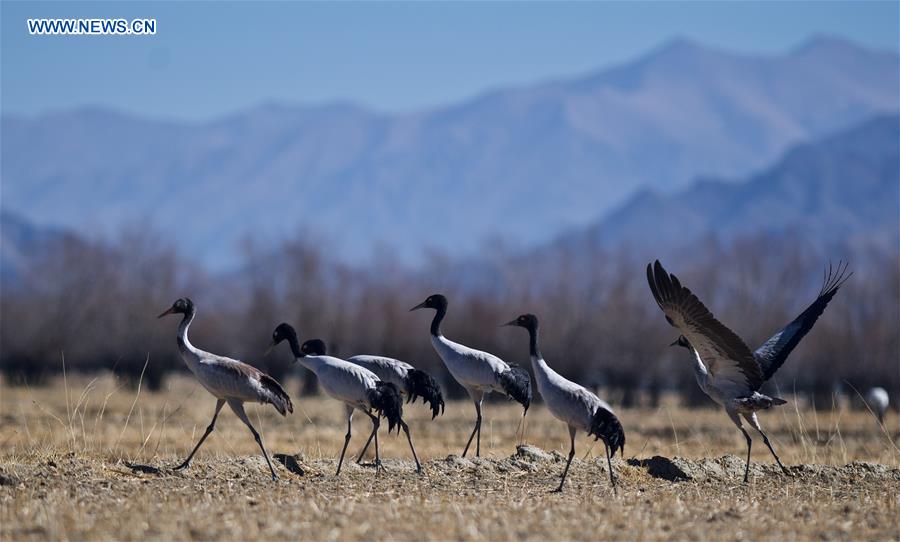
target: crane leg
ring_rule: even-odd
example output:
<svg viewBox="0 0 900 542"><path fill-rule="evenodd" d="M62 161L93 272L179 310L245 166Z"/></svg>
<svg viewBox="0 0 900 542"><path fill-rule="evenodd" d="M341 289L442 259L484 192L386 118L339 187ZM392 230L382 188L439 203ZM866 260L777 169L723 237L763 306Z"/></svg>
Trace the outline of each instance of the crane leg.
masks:
<svg viewBox="0 0 900 542"><path fill-rule="evenodd" d="M380 459L380 454L378 438L378 433L377 429L380 424L380 422L376 414L371 417L375 426L374 435L375 457L375 463L376 471L383 466Z"/></svg>
<svg viewBox="0 0 900 542"><path fill-rule="evenodd" d="M406 435L408 441L416 464L416 473L422 473L422 468L420 463L415 449L413 444L408 426L405 422L401 420L400 425Z"/></svg>
<svg viewBox="0 0 900 542"><path fill-rule="evenodd" d="M373 423L373 430L368 439L364 447L360 453L357 459L357 464L360 464L371 442L375 436L377 430L379 426L374 420Z"/></svg>
<svg viewBox="0 0 900 542"><path fill-rule="evenodd" d="M382 464L380 459L380 455L378 437L378 430L380 426L380 421L377 415L374 415L370 413L367 413L371 419L373 424L373 432L375 448L375 459L374 464L376 471L380 468L382 468Z"/></svg>
<svg viewBox="0 0 900 542"><path fill-rule="evenodd" d="M766 445L775 459L778 465L786 475L790 476L790 472L784 467L771 444L767 436L762 430L755 413L748 416L746 414L745 417L748 421L760 434L763 438Z"/></svg>
<svg viewBox="0 0 900 542"><path fill-rule="evenodd" d="M476 440L476 457L480 457L480 445L481 429L482 425L481 420L479 417L478 430Z"/></svg>
<svg viewBox="0 0 900 542"><path fill-rule="evenodd" d="M522 428L521 439L521 444L526 444L526 434L527 426L526 413L527 412L523 411L523 415L521 419Z"/></svg>
<svg viewBox="0 0 900 542"><path fill-rule="evenodd" d="M739 428L745 436L747 444L747 457L743 482L748 483L749 468L750 462L750 457L752 445L752 440L748 433L743 428L739 426Z"/></svg>
<svg viewBox="0 0 900 542"><path fill-rule="evenodd" d="M750 457L752 445L752 439L743 427L740 417L736 411L726 407L726 411L732 421L744 435L747 443L747 457L743 482L748 484L749 478L749 473ZM755 413L752 418L745 415L745 417L751 424L755 424Z"/></svg>
<svg viewBox="0 0 900 542"><path fill-rule="evenodd" d="M229 400L228 403L231 408L240 419L247 425L260 448L268 466L273 480L277 480L277 476L263 444L262 440L259 434L255 429L244 411L243 404L239 401L233 400Z"/></svg>
<svg viewBox="0 0 900 542"><path fill-rule="evenodd" d="M347 432L345 436L345 441L341 453L336 473L337 477L340 473L341 469L347 447L351 438L352 428L352 420L353 410L350 408L348 408L348 419Z"/></svg>
<svg viewBox="0 0 900 542"><path fill-rule="evenodd" d="M561 478L559 486L553 492L562 492L563 486L569 469L572 461L575 454L575 438L576 430L573 426L569 426L570 437L571 443L570 451L568 455L568 459Z"/></svg>
<svg viewBox="0 0 900 542"><path fill-rule="evenodd" d="M763 437L765 443L772 454L776 461L776 462L785 474L790 475L790 473L786 467L782 464L779 458L773 448L764 432L760 430L759 432Z"/></svg>
<svg viewBox="0 0 900 542"><path fill-rule="evenodd" d="M210 423L207 427L204 434L186 459L179 465L173 468L175 470L180 470L188 467L193 457L208 436L214 429L218 414L225 403L225 400L218 399L216 405L214 415Z"/></svg>
<svg viewBox="0 0 900 542"><path fill-rule="evenodd" d="M526 415L527 411L523 411L523 414L518 423L515 434L516 434L518 440L517 444L521 445L526 443L525 439L526 431Z"/></svg>
<svg viewBox="0 0 900 542"><path fill-rule="evenodd" d="M480 430L482 419L482 405L480 400L475 401L475 405L477 416L475 425L461 456L465 457L472 441L474 437L478 434L478 439L476 451L476 457L480 457Z"/></svg>
<svg viewBox="0 0 900 542"><path fill-rule="evenodd" d="M605 446L608 465L610 480L615 495L617 495L617 488L613 471L611 463L611 455L610 450L608 445L604 441L604 446Z"/></svg>

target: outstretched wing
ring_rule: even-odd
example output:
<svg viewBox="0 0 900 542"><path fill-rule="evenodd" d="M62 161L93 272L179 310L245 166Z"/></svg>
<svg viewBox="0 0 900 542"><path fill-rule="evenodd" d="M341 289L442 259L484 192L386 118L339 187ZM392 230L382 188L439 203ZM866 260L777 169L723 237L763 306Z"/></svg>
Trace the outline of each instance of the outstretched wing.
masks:
<svg viewBox="0 0 900 542"><path fill-rule="evenodd" d="M654 265L648 264L647 271L648 283L656 301L665 314L668 322L680 330L696 351L714 379L730 383L736 391L745 390L750 392L758 390L764 381L759 365L743 340L716 319L712 314L688 288L682 286L675 275L668 274L657 259Z"/></svg>
<svg viewBox="0 0 900 542"><path fill-rule="evenodd" d="M838 290L853 274L847 272L848 264L840 262L835 270L830 264L825 273L822 287L816 300L797 317L785 327L770 338L753 353L763 372L763 377L766 381L773 376L800 341L810 330Z"/></svg>

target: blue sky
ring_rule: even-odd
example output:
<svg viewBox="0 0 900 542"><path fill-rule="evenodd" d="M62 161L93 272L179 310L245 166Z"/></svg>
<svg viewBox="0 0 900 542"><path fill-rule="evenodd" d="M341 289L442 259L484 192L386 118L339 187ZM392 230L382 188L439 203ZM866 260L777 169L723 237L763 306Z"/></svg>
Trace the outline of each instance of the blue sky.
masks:
<svg viewBox="0 0 900 542"><path fill-rule="evenodd" d="M898 2L712 3L708 2L560 3L341 3L232 2L24 3L3 1L2 6L2 111L31 114L83 105L102 105L150 116L204 120L266 102L311 103L348 100L382 111L409 111L463 99L489 89L581 73L633 58L678 35L715 46L743 52L775 53L784 51L819 33L842 36L873 48L898 50ZM158 35L135 37L66 37L28 36L25 19L36 17L145 17L158 19Z"/></svg>

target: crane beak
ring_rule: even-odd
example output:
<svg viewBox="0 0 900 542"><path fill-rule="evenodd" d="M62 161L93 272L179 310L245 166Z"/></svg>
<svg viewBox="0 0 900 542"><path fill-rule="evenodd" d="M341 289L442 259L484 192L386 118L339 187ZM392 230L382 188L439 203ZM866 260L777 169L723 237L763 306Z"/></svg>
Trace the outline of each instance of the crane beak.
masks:
<svg viewBox="0 0 900 542"><path fill-rule="evenodd" d="M517 319L516 319L511 320L511 321L501 325L500 327L511 326L516 326L517 324Z"/></svg>
<svg viewBox="0 0 900 542"><path fill-rule="evenodd" d="M410 312L426 307L426 302L428 301L423 301L423 302L417 305L410 309Z"/></svg>
<svg viewBox="0 0 900 542"><path fill-rule="evenodd" d="M174 307L170 307L170 308L158 316L158 318L162 318L162 317L167 315L172 314L175 312Z"/></svg>
<svg viewBox="0 0 900 542"><path fill-rule="evenodd" d="M671 343L670 343L669 347L676 346L678 345L678 341L677 339Z"/></svg>
<svg viewBox="0 0 900 542"><path fill-rule="evenodd" d="M273 341L272 340L264 352L263 356L265 357L268 356L276 345L277 344Z"/></svg>

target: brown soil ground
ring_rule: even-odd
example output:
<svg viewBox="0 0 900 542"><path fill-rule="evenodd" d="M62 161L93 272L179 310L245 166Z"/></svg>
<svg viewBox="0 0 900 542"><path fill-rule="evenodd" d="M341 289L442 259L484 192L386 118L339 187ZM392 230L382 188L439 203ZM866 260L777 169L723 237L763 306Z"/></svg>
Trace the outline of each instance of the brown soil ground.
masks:
<svg viewBox="0 0 900 542"><path fill-rule="evenodd" d="M469 402L448 402L445 415L433 421L420 403L404 408L425 473L416 475L405 438L380 434L384 471L357 465L349 455L360 450L371 427L365 417L355 416L354 435L341 477L333 475L346 427L341 405L327 398L295 396L295 415L283 419L271 407L247 406L268 448L292 468L276 463L279 479L273 482L249 432L226 407L216 428L187 471L171 471L200 437L210 418L215 400L190 378L175 378L163 393L136 392L107 377L92 381L80 378L40 388L0 388L0 536L1 540L188 539L241 540L260 537L308 540L383 539L471 540L803 539L900 540L900 419L891 415L882 428L867 411L810 411L793 403L761 415L761 421L791 475L777 469L761 440L755 438L749 484L742 484L744 439L722 412L712 409L689 410L672 405L619 412L628 438L624 457L612 461L619 485L615 494L610 485L603 446L580 434L565 491L554 495L568 449L568 431L539 404L529 412L523 440L519 425L521 409L506 402L486 404L481 458L458 458L475 418Z"/></svg>

